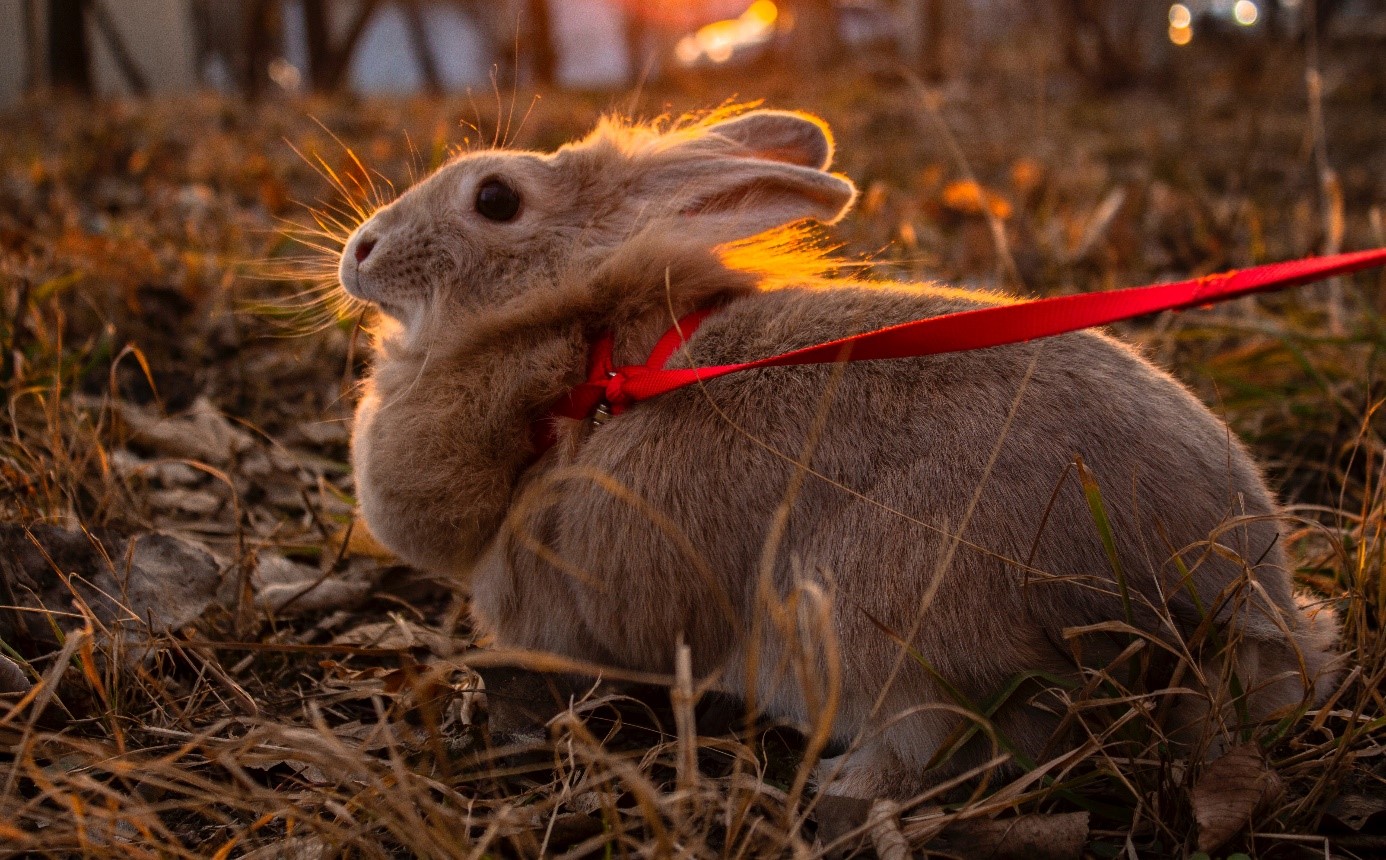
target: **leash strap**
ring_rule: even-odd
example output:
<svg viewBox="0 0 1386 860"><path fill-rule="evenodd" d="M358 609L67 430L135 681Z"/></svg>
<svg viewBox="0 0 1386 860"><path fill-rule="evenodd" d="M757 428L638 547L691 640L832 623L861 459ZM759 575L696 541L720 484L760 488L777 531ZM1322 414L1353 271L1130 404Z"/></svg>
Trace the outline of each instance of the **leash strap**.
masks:
<svg viewBox="0 0 1386 860"><path fill-rule="evenodd" d="M1205 306L1250 294L1277 290L1386 265L1386 248L1270 264L1177 282L1095 293L1075 294L983 308L916 320L748 362L697 368L666 369L665 363L713 310L705 309L685 316L663 335L645 364L615 367L612 358L613 338L609 332L593 343L587 381L574 387L550 412L550 417L588 418L602 410L615 416L631 405L692 384L751 369L795 365L915 357L979 349L1023 342L1117 322L1156 312Z"/></svg>

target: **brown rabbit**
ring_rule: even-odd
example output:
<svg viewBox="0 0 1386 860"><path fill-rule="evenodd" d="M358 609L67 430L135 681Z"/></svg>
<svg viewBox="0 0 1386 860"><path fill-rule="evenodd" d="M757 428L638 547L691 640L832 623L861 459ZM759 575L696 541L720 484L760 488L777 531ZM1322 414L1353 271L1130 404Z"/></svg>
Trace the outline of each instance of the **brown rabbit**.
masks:
<svg viewBox="0 0 1386 860"><path fill-rule="evenodd" d="M1088 331L1025 344L925 358L766 369L732 375L643 402L603 424L552 418L556 446L538 455L533 425L584 375L593 338L612 332L618 363L641 363L673 320L697 308L717 307L670 363L677 367L740 362L903 321L1008 301L1005 297L936 287L822 279L822 260L795 248L780 228L809 219L832 224L852 205L854 185L828 169L834 147L825 125L803 114L755 110L664 131L607 120L588 138L549 154L490 150L458 157L362 223L343 251L340 278L350 295L378 304L388 318L356 418L353 457L362 512L375 536L407 562L469 581L476 615L504 643L627 668L668 672L685 642L696 672L779 719L826 728L848 752L825 771L828 792L851 797L903 796L988 760L997 746L1020 758L1063 749L1054 699L1012 696L982 735L930 767L973 703L983 703L1027 671L1083 680L1132 641L1113 621L1144 630L1153 653L1175 650L1212 613L1232 662L1195 652L1174 685L1185 688L1169 729L1191 740L1232 711L1215 697L1232 665L1256 720L1320 696L1331 678L1334 618L1298 606L1277 532L1277 507L1256 466L1226 426L1176 381L1111 336ZM1098 479L1122 574L1117 576L1075 471Z"/></svg>

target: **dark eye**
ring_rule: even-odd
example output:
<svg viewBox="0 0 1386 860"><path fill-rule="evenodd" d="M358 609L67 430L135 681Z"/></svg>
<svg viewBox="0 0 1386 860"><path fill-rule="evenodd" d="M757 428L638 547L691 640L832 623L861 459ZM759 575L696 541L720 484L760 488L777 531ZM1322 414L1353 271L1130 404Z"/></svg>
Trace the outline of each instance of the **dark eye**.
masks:
<svg viewBox="0 0 1386 860"><path fill-rule="evenodd" d="M515 218L521 206L521 198L516 190L501 180L491 179L482 183L477 192L475 207L476 211L489 220L500 222L507 222Z"/></svg>

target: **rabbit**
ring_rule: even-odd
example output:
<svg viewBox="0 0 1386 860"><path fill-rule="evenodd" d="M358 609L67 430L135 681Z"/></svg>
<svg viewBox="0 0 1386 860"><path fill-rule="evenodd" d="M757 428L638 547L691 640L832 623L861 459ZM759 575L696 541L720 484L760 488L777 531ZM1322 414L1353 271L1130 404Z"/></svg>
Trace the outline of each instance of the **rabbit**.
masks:
<svg viewBox="0 0 1386 860"><path fill-rule="evenodd" d="M835 146L826 123L803 113L754 109L661 127L607 118L586 138L551 152L481 151L460 155L362 222L344 246L338 273L345 292L380 309L374 362L355 413L352 458L361 514L374 536L407 563L467 584L477 622L503 644L631 670L672 673L683 648L696 675L759 712L816 733L842 753L818 765L821 791L846 798L904 798L949 779L1073 746L1054 688L1004 700L981 732L957 744L968 712L1026 674L1084 682L1128 645L1116 623L1174 649L1213 616L1227 659L1194 655L1193 669L1164 679L1185 690L1170 715L1172 737L1195 739L1229 717L1213 691L1235 670L1253 721L1323 698L1334 679L1337 624L1332 611L1297 601L1277 526L1278 505L1246 448L1189 390L1118 339L1098 331L934 357L761 369L727 376L638 403L603 423L551 417L551 406L585 377L593 339L611 332L617 364L640 364L673 321L696 309L715 308L668 362L678 368L741 362L917 318L1017 301L1004 294L831 276L834 260L803 242L807 225L837 223L857 197L852 181L829 170ZM1097 481L1120 573L1118 577L1079 477ZM535 426L546 425L556 443L545 451L536 443Z"/></svg>

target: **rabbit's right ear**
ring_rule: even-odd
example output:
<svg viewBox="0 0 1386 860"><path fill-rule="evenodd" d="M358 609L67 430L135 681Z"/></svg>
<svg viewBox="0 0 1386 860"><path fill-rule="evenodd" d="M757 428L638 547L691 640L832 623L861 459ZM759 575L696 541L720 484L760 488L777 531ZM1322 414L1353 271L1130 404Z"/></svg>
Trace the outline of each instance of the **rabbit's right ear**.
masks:
<svg viewBox="0 0 1386 860"><path fill-rule="evenodd" d="M806 115L776 111L756 111L706 127L702 133L675 144L647 163L644 174L635 184L635 194L657 210L686 218L688 228L714 244L732 242L805 219L833 224L850 208L857 190L847 177L826 171L834 147L825 123Z"/></svg>
<svg viewBox="0 0 1386 860"><path fill-rule="evenodd" d="M709 126L704 130L708 143L715 147L724 142L733 153L823 170L831 163L834 151L832 135L826 123L808 114L795 112L770 110L757 110Z"/></svg>
<svg viewBox="0 0 1386 860"><path fill-rule="evenodd" d="M655 208L686 220L687 229L712 245L742 240L766 231L808 219L830 224L840 219L851 206L857 189L846 176L778 161L756 158L703 155L660 163L652 166L640 184L639 195Z"/></svg>

